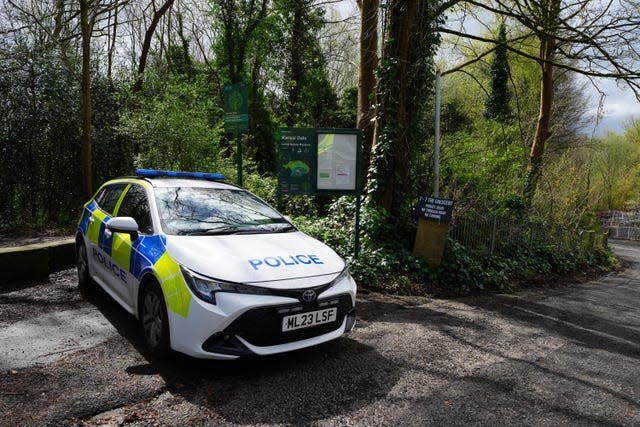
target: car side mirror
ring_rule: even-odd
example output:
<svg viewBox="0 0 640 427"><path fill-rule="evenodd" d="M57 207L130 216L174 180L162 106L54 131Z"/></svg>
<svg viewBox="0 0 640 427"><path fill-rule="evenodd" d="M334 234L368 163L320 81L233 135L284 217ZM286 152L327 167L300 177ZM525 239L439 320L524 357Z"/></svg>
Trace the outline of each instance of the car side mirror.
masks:
<svg viewBox="0 0 640 427"><path fill-rule="evenodd" d="M133 241L137 240L139 227L137 223L134 218L130 217L113 217L106 222L105 225L107 229L113 232L120 233L129 234L132 242Z"/></svg>

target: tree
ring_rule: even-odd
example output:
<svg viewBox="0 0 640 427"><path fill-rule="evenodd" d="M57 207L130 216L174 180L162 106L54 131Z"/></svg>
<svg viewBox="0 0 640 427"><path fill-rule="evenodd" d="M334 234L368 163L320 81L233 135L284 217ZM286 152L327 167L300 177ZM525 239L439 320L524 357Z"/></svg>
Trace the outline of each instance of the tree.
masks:
<svg viewBox="0 0 640 427"><path fill-rule="evenodd" d="M143 80L143 75L145 70L153 36L159 23L162 18L170 9L172 7L175 0L166 0L160 7L156 9L155 1L152 0L150 5L153 9L153 14L149 25L146 30L138 63L137 77L132 91L137 92L142 88ZM85 2L88 0L83 0L81 1Z"/></svg>
<svg viewBox="0 0 640 427"><path fill-rule="evenodd" d="M214 20L213 27L218 29L220 36L214 46L216 54L215 69L219 70L223 80L229 83L248 82L249 110L250 121L249 134L246 139L247 151L256 162L260 173L272 173L275 168L275 147L273 139L273 125L270 115L265 106L264 86L266 85L262 78L266 55L273 41L272 36L267 29L274 19L269 8L269 1L251 1L225 1L217 3L213 9Z"/></svg>
<svg viewBox="0 0 640 427"><path fill-rule="evenodd" d="M82 160L83 182L83 193L86 198L92 197L93 189L92 148L92 137L91 139L92 126L91 83L90 70L91 50L90 52L91 35L94 19L90 17L89 6L89 0L80 0L80 17L82 40L82 129L83 129L81 158Z"/></svg>
<svg viewBox="0 0 640 427"><path fill-rule="evenodd" d="M510 21L523 32L515 38L506 42L507 50L536 62L541 69L539 111L535 133L532 139L529 157L527 183L523 192L529 204L533 198L541 173L545 146L551 137L551 116L554 89L554 69L562 69L581 74L589 78L615 78L626 82L636 94L640 94L640 74L637 64L640 59L640 52L637 48L638 38L637 28L640 21L636 12L638 5L637 0L601 2L590 0L578 0L570 2L565 0L544 0L532 2L521 0L512 1L496 0L486 4L475 1L453 0L442 5L443 11L462 4L469 5L484 12ZM495 44L496 42L484 37L449 28L441 27L440 32ZM520 48L523 40L535 40L539 53L532 55ZM488 53L483 51L478 57L483 57Z"/></svg>
<svg viewBox="0 0 640 427"><path fill-rule="evenodd" d="M426 1L392 0L387 3L386 30L380 67L378 72L377 105L374 139L368 178L369 190L372 194L374 204L396 215L412 186L410 171L416 154L424 145L426 131L420 127L430 97L432 86L433 58L439 37L435 30L437 16L433 14L432 4Z"/></svg>
<svg viewBox="0 0 640 427"><path fill-rule="evenodd" d="M379 0L359 0L358 3L361 13L360 40L360 61L358 91L357 118L357 127L363 131L364 137L362 151L362 159L361 176L364 183L369 167L374 134L374 111L372 107L375 102L375 87L376 83L375 70L378 65L378 22Z"/></svg>
<svg viewBox="0 0 640 427"><path fill-rule="evenodd" d="M247 56L250 52L252 45L257 39L256 34L267 15L268 9L268 0L244 0L240 1L225 0L217 2L213 10L214 17L221 27L221 35L215 47L217 54L217 67L223 70L230 83L242 82L246 77Z"/></svg>
<svg viewBox="0 0 640 427"><path fill-rule="evenodd" d="M323 127L332 126L335 113L338 108L337 97L329 81L326 69L327 63L318 40L318 33L324 28L324 10L314 4L314 0L279 0L276 5L279 16L279 26L284 30L282 34L282 53L279 67L283 70L282 74L285 108L282 120L289 126L300 126Z"/></svg>
<svg viewBox="0 0 640 427"><path fill-rule="evenodd" d="M490 65L490 72L491 82L489 95L485 103L485 116L492 119L505 122L511 116L510 103L511 95L509 87L509 66L506 43L507 39L505 25L503 21L499 27L497 43L493 59Z"/></svg>

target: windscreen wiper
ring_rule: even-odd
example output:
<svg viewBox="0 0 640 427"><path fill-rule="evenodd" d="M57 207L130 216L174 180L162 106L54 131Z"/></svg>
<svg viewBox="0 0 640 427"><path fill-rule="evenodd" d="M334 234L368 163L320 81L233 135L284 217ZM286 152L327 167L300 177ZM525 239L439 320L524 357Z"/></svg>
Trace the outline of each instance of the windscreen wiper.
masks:
<svg viewBox="0 0 640 427"><path fill-rule="evenodd" d="M236 226L226 226L224 227L219 227L193 230L189 231L182 231L178 233L181 235L193 236L208 235L219 235L234 234L242 229Z"/></svg>

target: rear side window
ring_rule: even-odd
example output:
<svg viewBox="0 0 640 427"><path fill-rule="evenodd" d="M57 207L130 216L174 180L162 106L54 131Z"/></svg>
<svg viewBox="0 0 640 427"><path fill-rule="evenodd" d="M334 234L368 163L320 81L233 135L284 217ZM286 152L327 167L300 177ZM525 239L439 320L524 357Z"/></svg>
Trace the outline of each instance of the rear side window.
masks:
<svg viewBox="0 0 640 427"><path fill-rule="evenodd" d="M117 215L120 216L125 216L134 218L138 224L140 232L144 234L153 234L153 228L151 218L149 205L145 190L140 186L134 184L126 193L118 210Z"/></svg>
<svg viewBox="0 0 640 427"><path fill-rule="evenodd" d="M112 215L116 204L126 184L118 183L120 184L112 184L107 186L96 196L95 200L99 207L104 211L111 215Z"/></svg>

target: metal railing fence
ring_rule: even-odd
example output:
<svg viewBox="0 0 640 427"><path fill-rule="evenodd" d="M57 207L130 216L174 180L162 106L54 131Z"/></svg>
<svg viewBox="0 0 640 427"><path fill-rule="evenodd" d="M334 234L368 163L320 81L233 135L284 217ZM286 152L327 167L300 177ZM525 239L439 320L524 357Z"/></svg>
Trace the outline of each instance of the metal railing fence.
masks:
<svg viewBox="0 0 640 427"><path fill-rule="evenodd" d="M557 224L531 221L525 218L516 218L493 214L468 214L462 217L455 217L450 225L449 236L466 247L485 250L492 254L507 256L512 255L514 251L526 247L531 248L538 245L552 246L561 251L568 251L606 246L606 236L593 232L578 230L569 230Z"/></svg>
<svg viewBox="0 0 640 427"><path fill-rule="evenodd" d="M599 212L598 217L602 227L608 230L610 238L628 240L640 240L640 211L617 211L611 210L609 211Z"/></svg>

